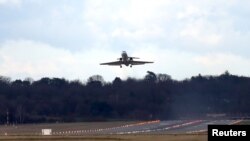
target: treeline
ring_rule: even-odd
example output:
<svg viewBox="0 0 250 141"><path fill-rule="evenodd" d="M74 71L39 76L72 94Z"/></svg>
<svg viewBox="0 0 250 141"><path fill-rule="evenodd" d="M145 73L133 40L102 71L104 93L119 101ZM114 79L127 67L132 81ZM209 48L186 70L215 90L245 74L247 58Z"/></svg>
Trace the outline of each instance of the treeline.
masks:
<svg viewBox="0 0 250 141"><path fill-rule="evenodd" d="M240 113L246 114L250 113L250 78L241 76L231 75L228 71L218 76L205 76L199 75L181 81L173 80L168 74L157 74L148 71L143 79L128 78L122 81L118 76L110 83L105 82L102 76L98 75L91 76L85 84L78 80L70 81L63 78L43 78L34 82L32 79L18 80L11 81L9 77L0 76L0 124L13 123L63 122L84 121L109 120L133 120L166 119L189 118L201 118L205 117L209 114L219 114L232 115Z"/></svg>

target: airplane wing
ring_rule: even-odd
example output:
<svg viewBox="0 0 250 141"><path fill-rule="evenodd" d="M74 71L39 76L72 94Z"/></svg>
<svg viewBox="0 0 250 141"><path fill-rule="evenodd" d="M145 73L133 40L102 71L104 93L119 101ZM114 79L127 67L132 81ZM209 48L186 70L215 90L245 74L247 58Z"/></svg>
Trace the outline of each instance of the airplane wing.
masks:
<svg viewBox="0 0 250 141"><path fill-rule="evenodd" d="M113 62L102 63L99 65L111 65L116 66L117 65L121 65L123 63L120 61L115 61Z"/></svg>
<svg viewBox="0 0 250 141"><path fill-rule="evenodd" d="M148 63L153 63L155 62L142 61L130 61L130 64L133 65L142 65Z"/></svg>
<svg viewBox="0 0 250 141"><path fill-rule="evenodd" d="M137 59L141 59L138 57L130 57L128 58Z"/></svg>

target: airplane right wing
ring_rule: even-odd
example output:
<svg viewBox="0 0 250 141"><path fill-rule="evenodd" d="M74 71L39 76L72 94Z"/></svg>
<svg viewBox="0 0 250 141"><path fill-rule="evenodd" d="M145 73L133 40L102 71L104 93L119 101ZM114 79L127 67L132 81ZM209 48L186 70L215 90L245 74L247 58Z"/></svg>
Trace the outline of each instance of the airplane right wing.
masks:
<svg viewBox="0 0 250 141"><path fill-rule="evenodd" d="M122 62L120 61L116 61L112 62L102 63L99 65L111 65L116 66L117 64L117 66L122 64Z"/></svg>
<svg viewBox="0 0 250 141"><path fill-rule="evenodd" d="M148 63L153 63L155 62L142 61L130 61L130 64L135 65L142 65Z"/></svg>
<svg viewBox="0 0 250 141"><path fill-rule="evenodd" d="M137 59L141 59L138 57L130 57L128 58Z"/></svg>

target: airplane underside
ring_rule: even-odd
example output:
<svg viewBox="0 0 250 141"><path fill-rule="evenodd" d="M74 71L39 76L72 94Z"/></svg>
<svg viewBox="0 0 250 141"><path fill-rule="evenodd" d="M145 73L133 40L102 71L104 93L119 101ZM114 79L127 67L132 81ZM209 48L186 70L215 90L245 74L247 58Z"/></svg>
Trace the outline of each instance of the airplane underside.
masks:
<svg viewBox="0 0 250 141"><path fill-rule="evenodd" d="M132 64L123 64L126 66L130 66L132 69ZM120 68L122 68L122 64L121 63Z"/></svg>

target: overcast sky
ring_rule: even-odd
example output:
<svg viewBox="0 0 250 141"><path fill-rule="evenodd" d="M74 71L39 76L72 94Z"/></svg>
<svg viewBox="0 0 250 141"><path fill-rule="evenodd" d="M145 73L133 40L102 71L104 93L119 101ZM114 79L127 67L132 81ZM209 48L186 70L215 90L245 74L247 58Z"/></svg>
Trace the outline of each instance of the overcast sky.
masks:
<svg viewBox="0 0 250 141"><path fill-rule="evenodd" d="M170 75L175 79L182 80L191 76L200 74L205 75L219 75L228 70L231 74L250 76L250 0L244 0L132 0L16 0L0 0L0 75L4 76L8 76L14 79L22 79L30 77L36 80L45 77L63 77L70 80L78 79L83 80L87 80L91 76L97 74L102 75L106 81L111 81L117 76L124 79L129 77L143 78L148 70L157 73L165 73ZM154 61L155 63L141 66L125 67L100 66L99 63L105 62L114 61L119 57L122 51L127 51L128 55L139 57L143 60L150 61Z"/></svg>

